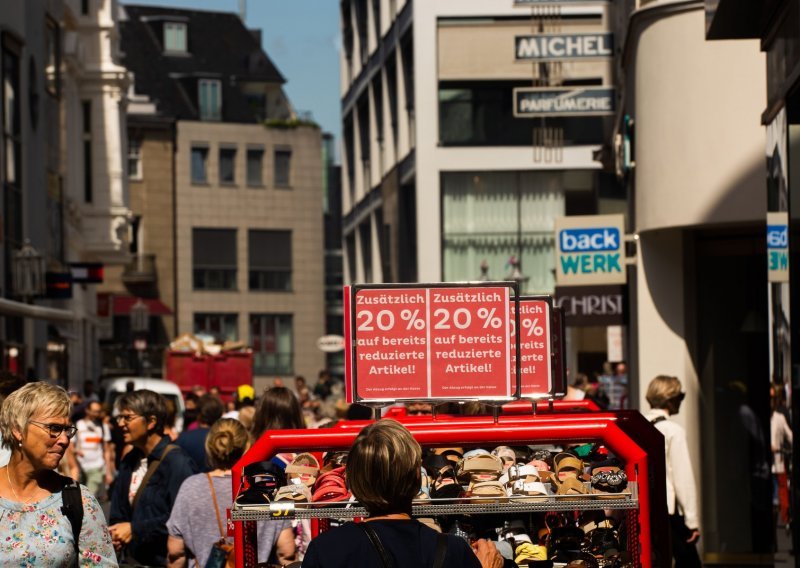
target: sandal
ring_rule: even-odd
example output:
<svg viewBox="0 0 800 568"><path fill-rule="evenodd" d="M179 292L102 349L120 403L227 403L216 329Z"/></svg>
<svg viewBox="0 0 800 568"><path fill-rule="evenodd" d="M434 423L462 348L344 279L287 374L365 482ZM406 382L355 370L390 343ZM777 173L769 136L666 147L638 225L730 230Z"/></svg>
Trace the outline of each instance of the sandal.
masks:
<svg viewBox="0 0 800 568"><path fill-rule="evenodd" d="M430 498L456 498L461 494L462 490L461 486L457 481L454 469L450 461L441 455L430 455L425 461L425 469L430 474L432 481L430 488Z"/></svg>
<svg viewBox="0 0 800 568"><path fill-rule="evenodd" d="M275 495L274 501L293 501L297 503L306 503L312 501L312 496L308 487L302 484L292 484L280 488Z"/></svg>
<svg viewBox="0 0 800 568"><path fill-rule="evenodd" d="M503 471L503 463L500 457L486 453L467 454L459 463L457 470L457 477L460 481L465 482L471 481L475 482L482 481L496 481Z"/></svg>
<svg viewBox="0 0 800 568"><path fill-rule="evenodd" d="M316 457L309 453L301 453L296 456L292 462L286 468L286 475L291 484L302 484L308 487L313 486L320 471L320 466Z"/></svg>
<svg viewBox="0 0 800 568"><path fill-rule="evenodd" d="M320 475L315 484L313 489L312 502L335 502L344 501L350 498L351 494L347 487L345 476L345 467L342 466Z"/></svg>
<svg viewBox="0 0 800 568"><path fill-rule="evenodd" d="M620 498L619 494L627 488L628 479L625 471L616 466L600 466L593 469L591 479L592 493L597 495L601 498Z"/></svg>
<svg viewBox="0 0 800 568"><path fill-rule="evenodd" d="M471 483L467 492L467 496L471 498L469 502L476 503L486 503L503 502L507 500L507 495L505 487L498 481L480 481ZM477 497L481 497L481 499L474 499Z"/></svg>
<svg viewBox="0 0 800 568"><path fill-rule="evenodd" d="M553 477L551 480L556 495L589 495L589 490L585 484L576 477L567 477L558 481L557 477Z"/></svg>
<svg viewBox="0 0 800 568"><path fill-rule="evenodd" d="M264 461L247 465L243 469L240 489L235 501L236 506L245 508L268 505L279 487L285 484L286 480L282 469L271 461Z"/></svg>
<svg viewBox="0 0 800 568"><path fill-rule="evenodd" d="M426 471L424 467L421 467L421 483L420 490L414 500L430 500L431 483L430 478Z"/></svg>
<svg viewBox="0 0 800 568"><path fill-rule="evenodd" d="M512 448L508 446L497 446L491 453L501 459L504 470L516 464L516 454Z"/></svg>
<svg viewBox="0 0 800 568"><path fill-rule="evenodd" d="M553 458L555 477L560 481L570 477L577 478L582 476L584 472L584 462L579 458L572 454L563 452L558 454Z"/></svg>

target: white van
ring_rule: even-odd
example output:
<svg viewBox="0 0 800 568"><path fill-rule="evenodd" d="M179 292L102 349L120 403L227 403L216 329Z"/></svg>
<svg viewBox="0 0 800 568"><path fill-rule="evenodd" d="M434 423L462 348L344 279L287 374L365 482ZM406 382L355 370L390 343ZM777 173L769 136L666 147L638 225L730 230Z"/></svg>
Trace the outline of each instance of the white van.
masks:
<svg viewBox="0 0 800 568"><path fill-rule="evenodd" d="M177 385L170 381L156 378L136 377L118 377L100 381L100 393L101 401L109 404L113 407L117 397L127 392L129 382L133 384L133 390L147 389L162 395L174 403L176 410L175 428L177 432L182 432L185 407L181 391Z"/></svg>

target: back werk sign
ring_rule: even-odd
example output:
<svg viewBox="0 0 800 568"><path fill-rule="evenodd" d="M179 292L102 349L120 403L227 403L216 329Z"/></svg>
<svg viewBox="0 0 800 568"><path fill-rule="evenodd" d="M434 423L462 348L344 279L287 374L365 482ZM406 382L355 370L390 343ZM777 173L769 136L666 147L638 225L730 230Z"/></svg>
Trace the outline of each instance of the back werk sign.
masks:
<svg viewBox="0 0 800 568"><path fill-rule="evenodd" d="M520 118L550 116L587 116L608 115L614 113L614 89L605 87L569 88L526 88L513 89L514 105L514 116Z"/></svg>
<svg viewBox="0 0 800 568"><path fill-rule="evenodd" d="M577 33L575 34L544 34L515 36L515 60L520 61L538 60L537 61L609 57L613 55L613 33Z"/></svg>

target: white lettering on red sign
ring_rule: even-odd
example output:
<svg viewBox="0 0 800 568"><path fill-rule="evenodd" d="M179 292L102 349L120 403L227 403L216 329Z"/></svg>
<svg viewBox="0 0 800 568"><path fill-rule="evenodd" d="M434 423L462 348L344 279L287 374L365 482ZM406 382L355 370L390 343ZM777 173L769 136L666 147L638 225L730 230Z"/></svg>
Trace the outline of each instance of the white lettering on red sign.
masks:
<svg viewBox="0 0 800 568"><path fill-rule="evenodd" d="M519 303L520 337L520 364L521 398L540 398L548 396L552 388L551 367L550 324L550 309L548 304L545 300L521 299ZM516 359L514 330L512 330L512 339L510 350L512 361L511 372L515 372ZM513 301L510 305L510 314L513 319L515 307Z"/></svg>
<svg viewBox="0 0 800 568"><path fill-rule="evenodd" d="M509 342L510 323L508 315L509 289L504 287L388 289L358 289L355 298L355 355L357 394L359 400L446 398L508 398L514 394L511 380Z"/></svg>

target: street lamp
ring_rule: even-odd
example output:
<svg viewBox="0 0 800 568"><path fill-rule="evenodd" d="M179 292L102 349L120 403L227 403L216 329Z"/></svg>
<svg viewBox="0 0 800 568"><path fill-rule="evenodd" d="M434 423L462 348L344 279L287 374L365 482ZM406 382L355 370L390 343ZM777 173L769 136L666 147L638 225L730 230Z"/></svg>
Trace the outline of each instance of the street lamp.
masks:
<svg viewBox="0 0 800 568"><path fill-rule="evenodd" d="M505 280L512 280L517 282L520 295L527 292L527 284L530 278L522 273L520 266L520 262L516 255L512 255L508 262L511 268L510 274L506 276Z"/></svg>
<svg viewBox="0 0 800 568"><path fill-rule="evenodd" d="M31 301L36 297L45 295L45 261L41 254L31 245L30 241L26 239L22 247L14 253L12 263L13 291L15 296L20 298L25 302Z"/></svg>

